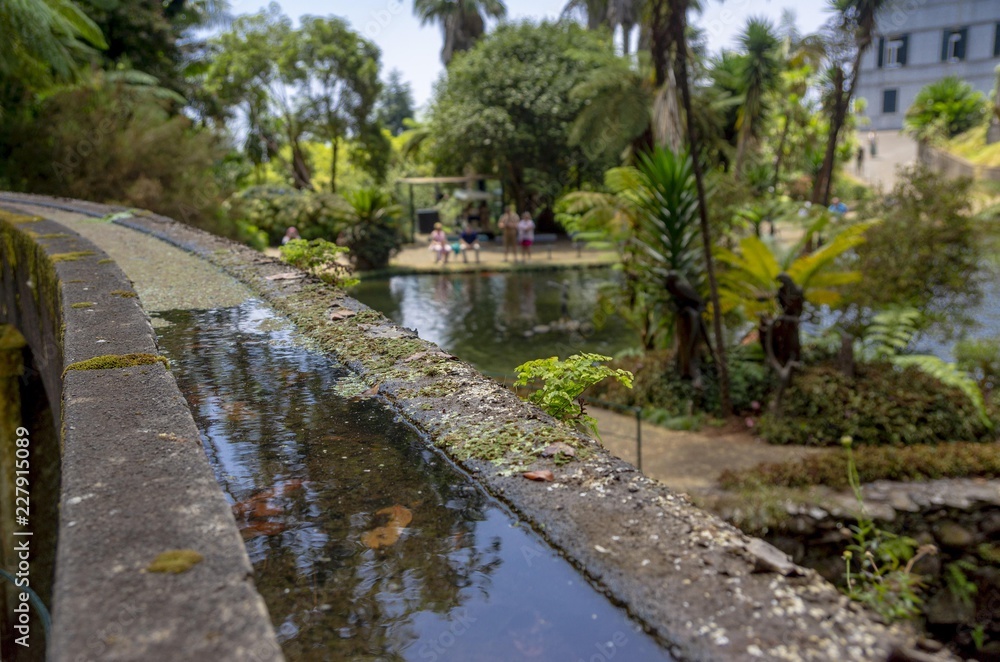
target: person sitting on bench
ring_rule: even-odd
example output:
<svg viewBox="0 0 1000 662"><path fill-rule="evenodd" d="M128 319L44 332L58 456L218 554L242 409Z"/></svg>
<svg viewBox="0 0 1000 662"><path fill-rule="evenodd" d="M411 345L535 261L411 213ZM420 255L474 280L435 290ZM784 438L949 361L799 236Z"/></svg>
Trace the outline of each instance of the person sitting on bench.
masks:
<svg viewBox="0 0 1000 662"><path fill-rule="evenodd" d="M479 253L480 245L478 241L478 231L469 224L465 224L460 235L460 244L463 261L467 263L467 252L474 249L476 263L479 263Z"/></svg>
<svg viewBox="0 0 1000 662"><path fill-rule="evenodd" d="M430 242L429 247L431 251L435 253L435 263L442 261L446 264L452 248L449 246L446 234L441 223L435 223L433 231L430 236Z"/></svg>

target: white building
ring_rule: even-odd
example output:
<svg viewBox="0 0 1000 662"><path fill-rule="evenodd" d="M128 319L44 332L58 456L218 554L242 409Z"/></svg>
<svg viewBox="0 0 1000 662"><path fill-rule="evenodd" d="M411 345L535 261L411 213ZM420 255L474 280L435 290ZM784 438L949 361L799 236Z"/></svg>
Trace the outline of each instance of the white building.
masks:
<svg viewBox="0 0 1000 662"><path fill-rule="evenodd" d="M955 75L969 82L973 87L987 95L994 87L995 68L1000 62L1000 0L896 0L878 18L875 38L872 46L864 55L856 90L856 98L864 98L867 103L866 115L871 119L872 127L878 130L902 128L904 116L922 87L947 76Z"/></svg>

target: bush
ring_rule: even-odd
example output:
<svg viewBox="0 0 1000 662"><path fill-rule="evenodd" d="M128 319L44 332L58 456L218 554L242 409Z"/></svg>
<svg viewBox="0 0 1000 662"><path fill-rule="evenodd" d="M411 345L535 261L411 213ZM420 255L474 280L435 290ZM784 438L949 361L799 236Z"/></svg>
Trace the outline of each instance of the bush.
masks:
<svg viewBox="0 0 1000 662"><path fill-rule="evenodd" d="M0 177L19 190L144 208L224 234L234 234L224 225L220 204L226 193L221 172L224 151L218 137L207 130L195 127L187 117L168 112L170 102L162 100L148 90L108 80L100 74L87 83L58 91L21 116L7 118L0 141L7 152L0 159Z"/></svg>
<svg viewBox="0 0 1000 662"><path fill-rule="evenodd" d="M302 239L321 239L334 240L345 225L344 220L346 206L342 198L334 194L322 192L304 191L277 186L254 186L232 195L225 203L231 217L240 227L242 232L251 235L256 231L263 232L267 237L269 245L278 245L289 226L296 226Z"/></svg>
<svg viewBox="0 0 1000 662"><path fill-rule="evenodd" d="M720 408L718 382L713 362L703 366L703 390L698 392L690 383L680 379L677 375L673 351L659 350L647 352L640 356L630 356L617 359L610 365L632 372L634 376L633 389L627 389L609 380L597 385L590 392L591 397L624 406L638 406L644 409L661 410L655 414L659 418L685 416L691 413L689 409L693 406L704 411L716 411ZM740 347L731 349L728 356L731 398L735 412L755 412L765 400L772 381L771 375L761 361L759 348Z"/></svg>
<svg viewBox="0 0 1000 662"><path fill-rule="evenodd" d="M337 242L349 247L351 260L356 270L371 270L386 268L392 256L396 254L402 246L403 236L399 216L401 211L398 205L394 204L390 195L374 187L365 187L344 193L346 205L344 215L345 227Z"/></svg>
<svg viewBox="0 0 1000 662"><path fill-rule="evenodd" d="M945 478L977 477L990 478L1000 477L1000 448L995 444L956 442L933 445L921 445L906 447L867 447L854 450L854 457L860 480L865 483L881 480L906 481L924 481ZM720 476L720 484L727 489L753 488L760 485L794 488L823 485L835 488L847 488L847 455L839 450L784 463L765 463L749 469L735 471L726 469Z"/></svg>
<svg viewBox="0 0 1000 662"><path fill-rule="evenodd" d="M917 95L912 106L908 109L904 124L905 131L920 140L947 139L964 132L984 121L986 117L987 103L983 94L977 91L968 83L956 76L950 76L923 87Z"/></svg>
<svg viewBox="0 0 1000 662"><path fill-rule="evenodd" d="M927 374L914 368L899 369L887 363L858 364L855 379L846 377L831 365L810 366L799 372L785 394L782 417L767 413L760 419L759 434L771 443L835 446L845 434L851 436L857 444L881 444L904 445L935 443L941 441L975 441L985 438L988 433L969 397L959 389L949 387Z"/></svg>

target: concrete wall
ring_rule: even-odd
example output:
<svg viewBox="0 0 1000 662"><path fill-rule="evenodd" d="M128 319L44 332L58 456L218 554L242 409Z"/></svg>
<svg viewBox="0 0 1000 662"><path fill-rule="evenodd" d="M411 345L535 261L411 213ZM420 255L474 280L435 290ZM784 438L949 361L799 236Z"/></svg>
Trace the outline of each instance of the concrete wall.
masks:
<svg viewBox="0 0 1000 662"><path fill-rule="evenodd" d="M54 222L3 213L0 218L0 324L15 325L28 341L53 408L53 428L61 431L61 454L32 451L31 462L61 464L61 492L55 495L36 484L31 501L59 498L58 521L35 514L23 530L34 533L32 540L58 536L52 605L53 630L46 660L282 660L265 605L253 586L251 566L234 520L203 451L198 430L169 370L161 362L80 370L88 359L157 353L153 331L124 274L93 244ZM43 633L35 623L28 650L19 650L12 661L42 659ZM169 572L158 572L154 560L186 558Z"/></svg>
<svg viewBox="0 0 1000 662"><path fill-rule="evenodd" d="M976 179L985 179L993 181L1000 181L1000 167L991 167L975 165L959 157L921 142L918 146L918 158L920 162L925 164L934 171L947 177L952 178L966 177Z"/></svg>
<svg viewBox="0 0 1000 662"><path fill-rule="evenodd" d="M1000 58L994 54L997 25L1000 21L1000 3L995 0L902 0L893 4L879 18L874 43L864 56L856 96L867 101L866 115L876 130L901 129L906 112L921 89L928 84L950 75L961 77L987 96L993 88L995 77L994 69L1000 62ZM907 62L904 66L892 67L887 64L883 47L883 67L878 67L880 38L908 34ZM942 61L942 41L947 30L967 28L966 59L956 62ZM895 113L883 113L883 91L887 89L897 89L897 109Z"/></svg>

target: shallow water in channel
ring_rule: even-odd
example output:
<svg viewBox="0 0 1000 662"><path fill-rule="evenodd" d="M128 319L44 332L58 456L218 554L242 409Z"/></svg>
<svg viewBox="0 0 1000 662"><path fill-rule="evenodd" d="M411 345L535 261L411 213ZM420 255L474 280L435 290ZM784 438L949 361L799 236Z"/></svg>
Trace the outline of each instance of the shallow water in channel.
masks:
<svg viewBox="0 0 1000 662"><path fill-rule="evenodd" d="M216 475L235 512L255 571L255 577L288 660L428 660L483 661L670 660L668 654L534 533L436 451L379 400L357 394L362 390L345 369L296 342L294 332L258 302L234 308L202 312L174 311L159 316L170 323L158 329L160 345L193 412Z"/></svg>

